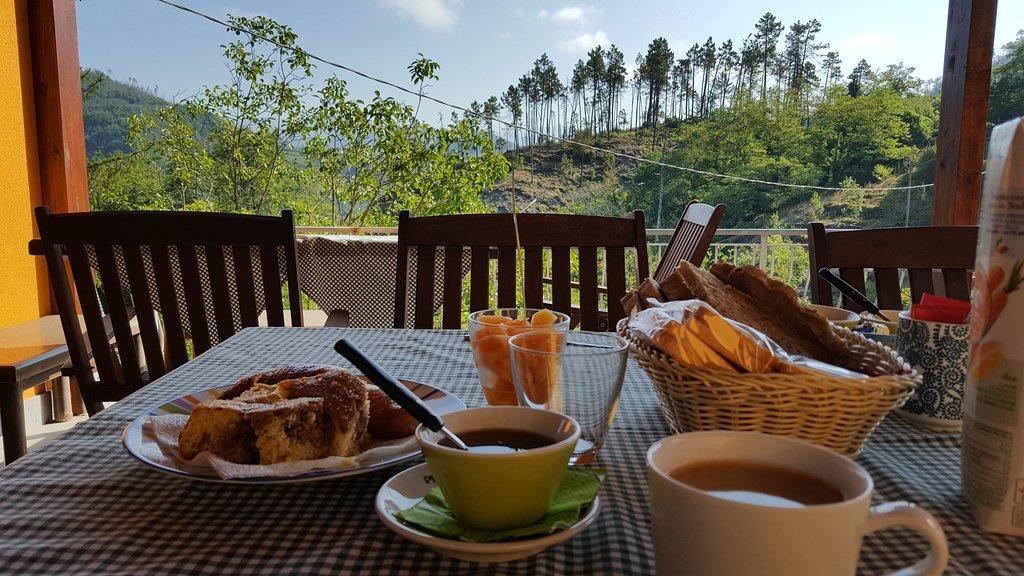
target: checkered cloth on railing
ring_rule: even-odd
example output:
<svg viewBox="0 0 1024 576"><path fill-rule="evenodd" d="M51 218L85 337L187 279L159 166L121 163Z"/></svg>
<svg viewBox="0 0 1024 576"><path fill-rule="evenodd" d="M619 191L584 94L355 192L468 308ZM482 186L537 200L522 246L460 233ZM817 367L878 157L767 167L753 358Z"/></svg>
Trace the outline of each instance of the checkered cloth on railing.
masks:
<svg viewBox="0 0 1024 576"><path fill-rule="evenodd" d="M460 395L470 406L484 403L463 332L267 328L248 329L108 409L0 473L0 574L427 574L653 574L653 562L644 456L649 444L668 434L646 375L632 363L628 370L617 418L597 463L609 471L601 491L602 511L596 524L579 536L531 558L512 563L484 566L455 561L389 532L373 513L373 498L380 485L398 469L331 481L278 487L225 485L181 480L142 467L122 451L119 435L126 424L145 410L180 395L223 384L250 372L290 363L342 363L330 346L341 335L353 340L394 374L439 386ZM960 492L958 436L923 432L891 416L873 436L859 459L876 480L877 501L904 500L914 502L935 513L948 534L951 552L950 574L1024 574L1024 540L979 532ZM887 574L916 560L924 553L925 543L907 531L886 531L866 538L862 554L861 574Z"/></svg>
<svg viewBox="0 0 1024 576"><path fill-rule="evenodd" d="M397 271L397 236L307 236L298 238L297 247L301 288L320 309L328 313L335 310L346 310L349 314L349 326L359 328L389 328L394 326L395 291ZM412 247L409 253L406 318L406 326L412 326L415 297L417 263L416 248ZM443 251L438 250L435 259L434 309L441 308L443 293ZM464 250L462 261L463 276L469 271L471 254L469 250Z"/></svg>

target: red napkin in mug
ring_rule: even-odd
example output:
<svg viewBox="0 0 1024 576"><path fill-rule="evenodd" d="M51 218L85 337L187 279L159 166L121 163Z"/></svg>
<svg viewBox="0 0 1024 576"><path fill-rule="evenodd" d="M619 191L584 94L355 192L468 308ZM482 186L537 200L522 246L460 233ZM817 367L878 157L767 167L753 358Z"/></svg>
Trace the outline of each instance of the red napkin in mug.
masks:
<svg viewBox="0 0 1024 576"><path fill-rule="evenodd" d="M957 324L965 324L972 305L968 302L940 297L925 293L919 304L912 304L910 311L911 318L924 321Z"/></svg>

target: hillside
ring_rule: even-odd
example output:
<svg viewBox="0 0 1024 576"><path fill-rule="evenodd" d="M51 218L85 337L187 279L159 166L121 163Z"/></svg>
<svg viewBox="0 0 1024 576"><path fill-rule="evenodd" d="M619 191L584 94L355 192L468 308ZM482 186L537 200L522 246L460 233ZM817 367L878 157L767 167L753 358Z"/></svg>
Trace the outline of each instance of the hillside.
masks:
<svg viewBox="0 0 1024 576"><path fill-rule="evenodd" d="M483 194L487 204L500 211L508 211L513 181L519 208L529 206L531 211L587 212L622 216L634 207L614 200L614 196L627 197L630 190L657 186L658 182L638 181L638 162L620 158L610 161L608 155L568 144L552 143L525 147L506 152L509 162L518 168ZM811 220L821 220L835 227L874 227L903 226L907 219L907 190L890 191L885 188L932 182L934 175L934 150L928 150L918 159L911 179L893 176L874 184L867 184L868 191L820 191L820 206L813 201L797 200L779 207L777 225L802 228ZM634 156L648 156L650 152L650 132L642 131L639 143L633 131L606 133L588 142L601 148ZM910 194L909 225L926 225L931 221L931 189L915 189ZM771 226L772 214L764 214L759 221L744 220L727 210L722 227L737 228ZM679 206L692 197L685 192L677 193L666 187L665 204ZM665 212L662 227L673 227L679 214ZM650 226L656 226L656 215L648 209L647 219ZM666 182L670 180L669 169L666 173Z"/></svg>
<svg viewBox="0 0 1024 576"><path fill-rule="evenodd" d="M608 155L573 145L557 143L523 147L505 152L505 156L514 168L508 176L483 193L485 202L499 211L508 211L511 199L510 193L514 186L520 207L533 203L533 211L571 211L599 201L607 194L615 181L627 185L633 180L638 163L627 159L616 158L613 164L609 164ZM616 132L602 135L596 140L589 143L611 151L642 157L647 152L632 132Z"/></svg>
<svg viewBox="0 0 1024 576"><path fill-rule="evenodd" d="M169 104L166 100L135 84L116 80L101 72L90 69L84 71L83 82L83 106L87 157L92 158L97 156L130 151L125 140L128 132L128 118L132 115L151 111Z"/></svg>

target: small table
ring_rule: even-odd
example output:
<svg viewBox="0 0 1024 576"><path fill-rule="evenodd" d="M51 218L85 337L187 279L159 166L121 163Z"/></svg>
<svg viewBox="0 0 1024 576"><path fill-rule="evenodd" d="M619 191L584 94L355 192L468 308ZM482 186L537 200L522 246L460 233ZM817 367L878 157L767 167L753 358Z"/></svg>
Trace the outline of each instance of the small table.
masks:
<svg viewBox="0 0 1024 576"><path fill-rule="evenodd" d="M13 326L0 329L0 430L3 436L4 456L6 465L23 456L27 450L24 407L22 394L25 390L59 376L62 369L70 360L59 317L52 315ZM70 383L62 381L62 387Z"/></svg>

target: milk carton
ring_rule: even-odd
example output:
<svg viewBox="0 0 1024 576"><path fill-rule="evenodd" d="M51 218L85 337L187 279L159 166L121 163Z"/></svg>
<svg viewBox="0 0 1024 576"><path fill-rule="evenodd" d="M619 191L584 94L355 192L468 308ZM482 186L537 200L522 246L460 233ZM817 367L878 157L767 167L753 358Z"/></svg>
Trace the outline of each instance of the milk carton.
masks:
<svg viewBox="0 0 1024 576"><path fill-rule="evenodd" d="M980 526L987 531L1024 536L1024 336L1024 292L1021 288L1024 281L1024 121L1017 119L997 126L992 133L981 200L979 240L976 258L971 317L971 352L966 389L962 460L964 493Z"/></svg>

